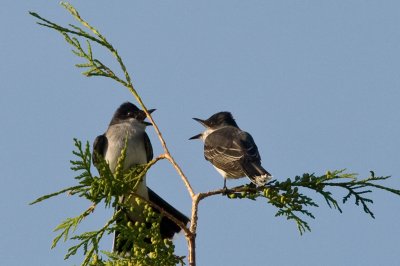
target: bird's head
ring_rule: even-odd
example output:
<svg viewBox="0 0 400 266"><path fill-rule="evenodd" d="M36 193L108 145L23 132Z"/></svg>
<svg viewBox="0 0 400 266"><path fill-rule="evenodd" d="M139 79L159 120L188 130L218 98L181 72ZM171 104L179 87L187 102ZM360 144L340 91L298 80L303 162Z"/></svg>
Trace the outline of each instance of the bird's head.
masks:
<svg viewBox="0 0 400 266"><path fill-rule="evenodd" d="M146 126L151 126L152 124L143 120L147 119L146 118L146 113L142 110L140 110L137 106L132 103L128 102L124 102L126 103L121 104L117 110L116 110L110 123L110 125L118 124L121 123L129 121L132 122L136 121ZM151 113L155 111L157 109L149 109L148 112Z"/></svg>
<svg viewBox="0 0 400 266"><path fill-rule="evenodd" d="M209 119L204 120L197 118L193 118L193 119L201 124L205 127L205 131L204 132L194 136L190 138L190 140L195 139L205 139L206 136L210 133L215 130L223 127L228 126L238 127L231 113L229 112L219 112L208 118Z"/></svg>

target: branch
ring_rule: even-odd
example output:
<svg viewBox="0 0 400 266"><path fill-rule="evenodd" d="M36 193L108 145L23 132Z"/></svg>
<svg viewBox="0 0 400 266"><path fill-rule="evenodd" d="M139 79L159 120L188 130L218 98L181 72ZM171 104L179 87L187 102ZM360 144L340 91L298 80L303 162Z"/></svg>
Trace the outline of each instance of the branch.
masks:
<svg viewBox="0 0 400 266"><path fill-rule="evenodd" d="M98 255L98 245L105 232L110 228L111 224L115 222L121 211L116 211L112 218L107 221L103 227L96 231L86 232L82 234L71 237L71 239L76 240L82 241L76 245L69 248L67 253L64 259L68 259L70 256L75 255L77 251L81 248L83 248L85 257L84 262L83 260L82 265L88 265L94 254Z"/></svg>
<svg viewBox="0 0 400 266"><path fill-rule="evenodd" d="M299 188L306 188L320 194L324 199L329 207L336 209L341 213L342 211L340 205L328 188L335 187L345 189L347 193L342 202L346 203L350 197L354 196L356 205L361 205L365 213L369 214L374 219L374 215L370 208L369 204L373 203L372 199L366 197L365 195L372 192L373 188L381 189L400 196L400 190L387 187L373 182L387 180L390 176L378 177L372 172L370 177L361 180L357 179L357 174L351 173L345 173L345 169L340 170L328 171L325 175L319 176L306 173L301 176L296 176L294 180L288 179L282 182L274 180L262 187L255 187L251 185L240 186L229 189L219 189L197 194L193 203L191 231L196 231L198 206L200 201L211 196L220 195L225 195L231 199L249 199L254 200L258 198L266 198L268 202L278 209L276 216L284 216L288 219L294 220L298 227L300 234L311 230L308 224L299 214L315 219L314 215L306 207L318 207L314 200L299 191ZM343 182L336 182L343 179L350 180Z"/></svg>
<svg viewBox="0 0 400 266"><path fill-rule="evenodd" d="M48 199L52 197L57 196L66 192L68 192L76 190L84 187L84 185L80 185L76 186L70 187L60 190L60 191L45 195L40 197L33 201L34 202L29 203L29 205L33 205L40 202Z"/></svg>
<svg viewBox="0 0 400 266"><path fill-rule="evenodd" d="M265 198L267 202L277 208L276 216L284 216L288 219L296 222L300 234L311 230L308 224L303 217L315 218L307 208L319 206L310 198L299 190L304 188L314 191L323 197L329 207L342 211L338 202L327 188L336 187L344 189L347 193L342 202L345 203L354 195L356 205L362 205L364 211L372 217L375 217L369 206L373 201L365 196L374 189L381 189L400 196L400 191L373 182L387 180L390 177L376 177L371 171L371 177L357 181L356 174L346 173L342 170L328 172L321 176L306 173L300 176L280 182L275 180L262 187L256 187L248 185L236 187L229 190L221 189L195 194L188 179L172 156L162 135L156 123L144 104L140 96L132 84L132 80L121 57L118 52L99 31L82 18L73 6L65 2L61 2L62 6L81 24L83 28L71 24L67 27L63 27L43 18L36 13L30 11L31 15L39 19L39 25L58 31L73 48L72 52L86 62L75 65L79 68L85 68L83 74L88 77L101 76L112 79L129 89L152 124L162 146L164 153L147 164L138 166L125 173L120 169L124 156L124 150L114 175L110 170L106 161L100 161L98 166L100 177L94 176L90 173L91 163L91 155L88 142L84 149L81 142L75 140L75 145L78 150L73 153L81 159L72 162L72 171L82 171L75 179L79 181L79 185L46 195L35 200L33 204L69 191L70 195L77 195L91 201L95 205L104 199L106 207L117 206L119 195L125 195L135 189L147 170L159 160L166 159L171 163L184 183L192 200L191 224L189 229L183 224L157 205L146 201L155 209L176 223L185 233L189 249L189 266L195 266L195 245L198 217L198 209L200 201L211 196L224 195L231 199L250 199ZM115 228L108 228L121 212L116 212L111 220L100 230L72 237L81 241L79 244L69 249L67 256L74 254L80 247L84 247L85 259L84 264L88 264L93 254L92 263L98 262L98 243L106 230L112 233ZM93 56L91 42L96 43L106 48L116 59L123 73L123 77L119 77L115 72L101 61ZM63 236L67 239L70 228L74 229L88 215L93 211L94 207L89 209L77 217L68 219L55 229L64 230L55 243ZM109 257L128 264L136 261L139 254L143 260L152 259L157 253L150 252L145 248L135 249L135 255L128 258L123 258L111 253ZM172 243L167 241L162 244L161 250L165 251L167 261L159 261L158 265L182 262L182 257L170 258L173 247ZM140 234L141 230L147 230L145 223L138 223L132 226ZM151 221L154 216L147 206L144 211ZM132 230L127 224L126 228L118 227L121 232ZM78 38L83 38L86 42L86 46L82 46ZM142 241L147 236L141 235ZM92 245L89 253L87 248Z"/></svg>
<svg viewBox="0 0 400 266"><path fill-rule="evenodd" d="M77 49L74 54L87 60L88 64L79 64L76 66L90 68L89 71L82 73L87 76L103 76L113 79L127 88L128 88L150 120L163 148L166 157L177 171L185 185L192 199L194 196L194 192L188 179L171 154L158 126L152 117L132 83L131 78L122 59L117 51L96 28L92 26L80 16L76 9L70 4L65 2L61 2L62 6L69 11L72 16L86 28L92 32L92 34L75 25L70 25L71 29L57 25L57 24L43 18L36 13L28 12L33 16L44 22L45 23L38 23L39 25L54 29L62 34L68 43ZM113 71L98 60L92 57L90 42L87 40L88 52L84 51L80 44L78 39L70 37L68 34L70 34L81 37L95 42L106 48L116 59L120 67L124 74L124 80L116 75L115 75Z"/></svg>
<svg viewBox="0 0 400 266"><path fill-rule="evenodd" d="M167 217L180 227L185 233L185 235L191 235L191 234L190 230L186 227L186 225L177 219L171 214L156 204L148 200L141 196L136 193L130 193L130 195L135 196L133 197L138 198L150 205L152 207L160 212L160 214Z"/></svg>
<svg viewBox="0 0 400 266"><path fill-rule="evenodd" d="M68 239L71 228L73 233L74 232L79 224L89 215L95 210L95 205L92 205L86 210L81 214L73 218L68 218L54 229L54 232L61 231L59 235L54 238L51 248L55 248L57 244L61 238L64 238L64 242Z"/></svg>

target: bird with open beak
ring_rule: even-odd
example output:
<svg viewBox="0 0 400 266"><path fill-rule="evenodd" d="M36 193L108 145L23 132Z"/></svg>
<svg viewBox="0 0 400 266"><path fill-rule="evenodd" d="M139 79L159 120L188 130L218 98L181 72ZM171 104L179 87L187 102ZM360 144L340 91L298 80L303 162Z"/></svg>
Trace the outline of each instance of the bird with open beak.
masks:
<svg viewBox="0 0 400 266"><path fill-rule="evenodd" d="M261 166L261 158L256 145L251 135L246 132L241 130L238 126L230 112L219 112L204 120L197 118L192 118L205 127L205 131L189 139L200 139L204 141L204 153L205 159L211 163L224 178L224 187L226 190L226 179L235 179L247 176L253 184L260 186L264 186L273 176Z"/></svg>
<svg viewBox="0 0 400 266"><path fill-rule="evenodd" d="M125 102L116 110L113 116L106 132L95 139L93 146L93 162L96 167L99 160L98 156L102 156L109 165L111 171L114 173L122 150L126 145L126 156L124 161L123 170L127 170L139 164L146 164L153 159L153 149L149 138L145 130L147 126L151 126L151 123L144 121L146 118L146 113L130 102ZM146 176L144 176L137 188L136 194L158 206L186 225L189 220L186 216L176 209L146 186ZM131 206L130 210L125 210L128 220L133 222L140 221L143 210L137 203L134 197L130 194L120 197L119 202ZM160 231L162 238L171 238L178 232L182 229L170 219L163 215L160 224ZM114 239L114 245L113 250L117 252L128 251L129 248L133 247L133 243L127 243L117 230ZM151 109L147 111L151 113L156 109Z"/></svg>

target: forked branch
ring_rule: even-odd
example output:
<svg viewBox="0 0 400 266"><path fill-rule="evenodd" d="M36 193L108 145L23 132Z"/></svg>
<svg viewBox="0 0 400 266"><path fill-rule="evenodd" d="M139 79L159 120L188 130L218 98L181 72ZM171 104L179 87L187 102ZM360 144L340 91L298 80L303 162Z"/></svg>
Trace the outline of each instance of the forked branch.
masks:
<svg viewBox="0 0 400 266"><path fill-rule="evenodd" d="M73 48L73 53L86 61L75 66L85 69L83 73L87 77L100 76L112 79L124 86L130 91L146 114L152 125L162 146L164 153L141 168L132 170L129 177L124 179L123 173L116 171L119 178L115 179L108 167L107 163L103 163L102 172L103 178L93 176L90 171L91 165L91 155L88 142L84 149L79 141L75 139L75 145L79 151L73 153L81 159L72 162L73 166L71 170L83 172L76 178L80 184L42 197L32 203L32 204L66 192L86 198L95 204L104 200L107 206L116 205L119 193L127 193L122 189L125 187L134 188L149 168L162 159L167 159L172 165L184 183L192 200L191 223L189 228L164 210L152 202L146 201L152 207L175 222L185 233L188 244L188 261L190 266L196 266L196 238L198 218L198 210L200 201L214 195L224 195L231 199L252 199L263 198L271 205L277 208L276 216L283 216L290 220L295 221L301 234L311 230L305 218L315 219L313 215L307 208L318 207L314 200L299 190L304 188L314 191L322 196L330 208L334 208L341 212L340 204L328 189L334 187L345 189L347 193L343 199L343 203L347 202L350 197L354 197L356 205L361 205L366 213L373 217L374 215L370 208L373 201L365 196L374 189L381 189L400 196L400 191L374 183L390 177L376 177L372 171L371 176L365 179L358 180L355 174L348 174L343 170L328 172L320 177L307 173L282 182L275 180L262 187L256 187L249 185L235 187L229 190L219 189L201 193L195 193L188 179L171 154L163 136L157 124L143 102L139 94L132 84L132 80L121 57L118 52L97 29L84 20L73 6L65 2L60 3L83 27L69 24L69 27L63 27L44 18L33 12L29 13L40 20L39 25L53 29L60 33ZM99 259L97 255L98 243L105 232L113 232L111 225L120 212L116 212L101 230L85 233L74 238L82 242L69 250L68 256L76 253L82 245L86 255L84 265L88 264L93 253L93 262ZM124 75L120 78L114 71L93 55L91 44L96 43L106 48L116 59ZM57 238L68 237L69 230L76 227L94 209L89 209L79 216L67 219L59 229L64 230ZM166 257L171 254L171 243L166 243ZM169 262L182 262L182 258L172 258ZM110 253L108 257L116 259L124 259ZM82 45L78 38L86 40L86 46ZM142 258L149 259L151 255L144 253ZM88 254L88 244L91 248ZM139 230L148 230L144 227ZM150 211L149 218L153 215Z"/></svg>

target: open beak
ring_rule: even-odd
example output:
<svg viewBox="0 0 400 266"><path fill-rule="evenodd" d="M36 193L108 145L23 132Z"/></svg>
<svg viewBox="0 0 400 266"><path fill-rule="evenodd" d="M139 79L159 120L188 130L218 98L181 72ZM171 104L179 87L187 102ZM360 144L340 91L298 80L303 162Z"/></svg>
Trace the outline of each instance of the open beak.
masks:
<svg viewBox="0 0 400 266"><path fill-rule="evenodd" d="M200 139L202 137L202 133L198 134L190 138L189 139L189 140Z"/></svg>
<svg viewBox="0 0 400 266"><path fill-rule="evenodd" d="M152 123L146 121L142 121L143 124L147 126L152 126ZM148 109L148 111L151 115L156 109Z"/></svg>
<svg viewBox="0 0 400 266"><path fill-rule="evenodd" d="M204 120L198 118L194 118L192 119L198 122L204 126L205 127L207 127ZM202 133L198 134L188 139L190 140L197 139L201 139L202 135Z"/></svg>
<svg viewBox="0 0 400 266"><path fill-rule="evenodd" d="M205 128L206 126L205 121L201 119L197 118L194 118L192 119L198 122L204 126Z"/></svg>

